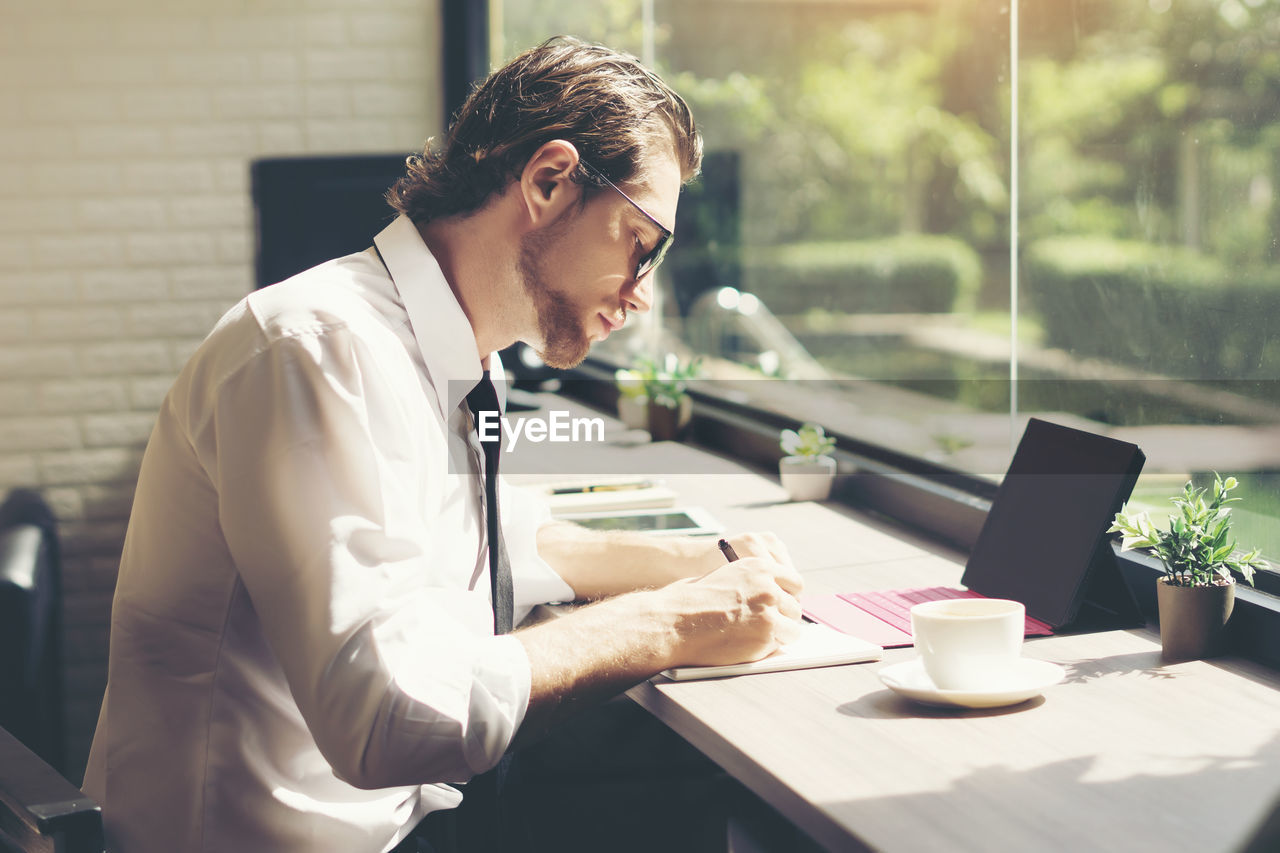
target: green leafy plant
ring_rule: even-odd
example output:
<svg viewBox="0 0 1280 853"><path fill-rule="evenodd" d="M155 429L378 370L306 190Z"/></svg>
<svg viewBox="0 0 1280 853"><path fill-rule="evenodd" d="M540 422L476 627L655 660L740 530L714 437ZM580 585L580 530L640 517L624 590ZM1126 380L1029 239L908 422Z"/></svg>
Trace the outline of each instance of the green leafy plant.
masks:
<svg viewBox="0 0 1280 853"><path fill-rule="evenodd" d="M787 454L792 456L817 457L828 455L833 451L836 443L835 439L826 435L823 427L815 423L809 422L802 425L799 430L783 430L780 434L780 447Z"/></svg>
<svg viewBox="0 0 1280 853"><path fill-rule="evenodd" d="M618 369L615 373L615 384L620 394L623 398L642 400L647 399L646 382L652 378L654 365L651 359L643 359L644 365L638 362L636 367Z"/></svg>
<svg viewBox="0 0 1280 853"><path fill-rule="evenodd" d="M687 396L687 383L701 374L701 360L700 356L684 363L675 353L667 353L661 361L645 356L639 358L633 368L617 370L615 374L615 383L623 397L645 398L657 405L673 408L678 407L682 399Z"/></svg>
<svg viewBox="0 0 1280 853"><path fill-rule="evenodd" d="M1116 516L1108 532L1121 532L1123 550L1145 548L1160 559L1165 569L1167 582L1179 586L1208 586L1232 581L1234 570L1252 585L1255 570L1266 567L1257 550L1246 553L1239 551L1231 534L1231 509L1226 505L1240 500L1226 496L1239 485L1235 477L1223 479L1216 474L1212 488L1196 489L1188 480L1181 496L1171 499L1178 512L1170 517L1168 530L1157 528L1147 512L1131 512L1127 503Z"/></svg>

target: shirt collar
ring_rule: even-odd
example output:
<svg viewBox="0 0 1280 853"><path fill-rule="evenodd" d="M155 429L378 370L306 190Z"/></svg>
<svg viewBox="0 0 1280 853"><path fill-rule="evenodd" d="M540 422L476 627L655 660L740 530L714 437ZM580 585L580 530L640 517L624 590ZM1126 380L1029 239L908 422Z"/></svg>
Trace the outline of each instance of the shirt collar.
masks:
<svg viewBox="0 0 1280 853"><path fill-rule="evenodd" d="M483 370L477 351L474 331L436 260L423 240L415 224L402 213L374 238L374 242L405 307L413 334L436 389L442 416L446 421L482 376ZM506 393L503 369L497 352L490 355L490 372L497 391L500 407L504 409Z"/></svg>

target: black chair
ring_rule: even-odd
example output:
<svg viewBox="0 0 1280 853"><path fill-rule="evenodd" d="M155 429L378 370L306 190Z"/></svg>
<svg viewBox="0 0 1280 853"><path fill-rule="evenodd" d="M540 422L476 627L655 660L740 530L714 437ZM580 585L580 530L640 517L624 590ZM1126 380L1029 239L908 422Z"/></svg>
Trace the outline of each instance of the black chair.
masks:
<svg viewBox="0 0 1280 853"><path fill-rule="evenodd" d="M100 807L5 730L0 727L0 851L30 853L102 853L105 847Z"/></svg>
<svg viewBox="0 0 1280 853"><path fill-rule="evenodd" d="M61 637L61 580L55 517L38 492L16 489L0 505L0 725L60 772L65 772Z"/></svg>

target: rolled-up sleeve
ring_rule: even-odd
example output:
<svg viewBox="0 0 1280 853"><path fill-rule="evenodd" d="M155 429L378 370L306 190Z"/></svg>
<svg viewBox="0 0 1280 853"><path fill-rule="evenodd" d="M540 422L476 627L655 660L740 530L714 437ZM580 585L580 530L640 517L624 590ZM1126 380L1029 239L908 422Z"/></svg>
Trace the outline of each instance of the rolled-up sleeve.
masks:
<svg viewBox="0 0 1280 853"><path fill-rule="evenodd" d="M519 640L493 636L488 595L465 588L473 565L446 565L444 538L458 534L432 513L449 473L444 424L407 413L403 383L390 378L360 340L341 326L310 329L273 341L226 378L210 385L214 399L201 401L195 411L212 414L193 427L193 443L217 489L221 527L232 558L297 705L322 754L342 779L362 788L463 781L497 763L522 721L530 693L529 664Z"/></svg>

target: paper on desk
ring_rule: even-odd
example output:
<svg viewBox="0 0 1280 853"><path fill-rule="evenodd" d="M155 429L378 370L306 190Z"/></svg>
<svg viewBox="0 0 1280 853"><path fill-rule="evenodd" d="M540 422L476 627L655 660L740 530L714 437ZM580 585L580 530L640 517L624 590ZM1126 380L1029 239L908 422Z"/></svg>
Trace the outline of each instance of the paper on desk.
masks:
<svg viewBox="0 0 1280 853"><path fill-rule="evenodd" d="M555 488L574 484L553 483L538 487L553 515L587 512L599 512L636 509L662 508L674 506L677 498L674 491L660 484L652 484L639 488L625 488L613 490L568 492L564 494L552 494ZM602 485L608 485L606 480Z"/></svg>
<svg viewBox="0 0 1280 853"><path fill-rule="evenodd" d="M845 634L821 624L805 622L799 638L783 646L772 655L757 661L733 665L681 667L665 670L660 674L672 680L694 680L757 673L830 666L881 660L883 648L858 638Z"/></svg>

